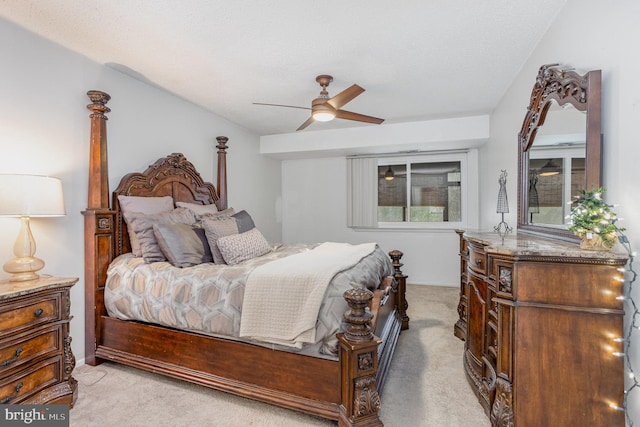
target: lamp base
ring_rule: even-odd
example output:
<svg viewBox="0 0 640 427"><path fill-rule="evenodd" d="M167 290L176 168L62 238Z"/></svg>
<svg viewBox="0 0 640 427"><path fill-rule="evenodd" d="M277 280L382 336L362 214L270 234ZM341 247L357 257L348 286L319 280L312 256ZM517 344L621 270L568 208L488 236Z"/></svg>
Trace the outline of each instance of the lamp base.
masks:
<svg viewBox="0 0 640 427"><path fill-rule="evenodd" d="M15 282L20 282L24 281L35 280L39 278L39 275L35 272L42 269L45 265L44 261L36 257L30 257L17 257L6 262L3 267L6 272L12 274L8 281Z"/></svg>

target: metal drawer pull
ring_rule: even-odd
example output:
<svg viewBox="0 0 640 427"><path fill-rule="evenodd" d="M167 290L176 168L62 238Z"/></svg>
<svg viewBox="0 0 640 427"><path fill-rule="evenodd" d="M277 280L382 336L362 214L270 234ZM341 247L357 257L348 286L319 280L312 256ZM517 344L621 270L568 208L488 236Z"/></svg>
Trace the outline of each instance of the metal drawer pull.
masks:
<svg viewBox="0 0 640 427"><path fill-rule="evenodd" d="M34 314L36 317L40 317L43 313L43 309L39 308L36 310L35 310Z"/></svg>
<svg viewBox="0 0 640 427"><path fill-rule="evenodd" d="M9 365L14 362L18 360L23 350L21 347L18 347L15 352L15 356L14 357L3 362L0 365L1 366L3 367Z"/></svg>
<svg viewBox="0 0 640 427"><path fill-rule="evenodd" d="M475 260L476 265L478 265L482 264L482 260L483 259L477 258Z"/></svg>
<svg viewBox="0 0 640 427"><path fill-rule="evenodd" d="M22 387L23 387L23 383L21 382L20 382L16 385L15 389L15 393L12 395L5 398L0 401L0 404L5 404L16 397L19 393Z"/></svg>

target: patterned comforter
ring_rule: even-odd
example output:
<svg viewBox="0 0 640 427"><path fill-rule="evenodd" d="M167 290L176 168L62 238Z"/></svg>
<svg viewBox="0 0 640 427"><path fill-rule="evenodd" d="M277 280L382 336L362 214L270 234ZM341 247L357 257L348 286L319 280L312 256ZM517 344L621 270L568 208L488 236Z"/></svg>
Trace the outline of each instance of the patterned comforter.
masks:
<svg viewBox="0 0 640 427"><path fill-rule="evenodd" d="M105 290L105 305L110 316L126 320L137 320L211 335L238 338L245 286L249 274L257 267L271 261L309 250L317 245L297 244L277 245L271 253L232 266L207 263L185 268L176 268L167 262L145 263L142 258L127 254L117 257L108 268ZM337 340L334 335L341 329L342 317L348 307L342 296L348 288L365 286L371 289L376 288L384 276L394 274L390 259L379 247L354 266L335 275L325 294L316 326L317 350L322 354L332 356L337 355Z"/></svg>

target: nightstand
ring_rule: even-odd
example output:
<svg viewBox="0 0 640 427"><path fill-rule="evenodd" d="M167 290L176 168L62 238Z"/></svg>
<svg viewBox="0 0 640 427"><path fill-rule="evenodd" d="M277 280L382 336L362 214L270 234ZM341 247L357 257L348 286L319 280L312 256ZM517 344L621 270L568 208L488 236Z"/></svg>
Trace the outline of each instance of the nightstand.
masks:
<svg viewBox="0 0 640 427"><path fill-rule="evenodd" d="M0 281L0 404L67 404L72 408L77 396L77 382L71 375L75 365L75 358L71 350L71 339L69 335L70 309L70 289L79 279L42 276L37 280L18 282Z"/></svg>

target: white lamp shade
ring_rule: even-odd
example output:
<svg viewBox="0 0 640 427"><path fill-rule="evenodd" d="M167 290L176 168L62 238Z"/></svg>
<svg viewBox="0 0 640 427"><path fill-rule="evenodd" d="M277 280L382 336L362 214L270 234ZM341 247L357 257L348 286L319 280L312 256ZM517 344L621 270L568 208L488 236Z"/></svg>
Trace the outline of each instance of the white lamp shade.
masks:
<svg viewBox="0 0 640 427"><path fill-rule="evenodd" d="M35 175L7 174L0 174L0 216L6 216L19 217L23 216L36 217L48 217L63 216L66 214L64 205L64 201L61 180L57 178Z"/></svg>

